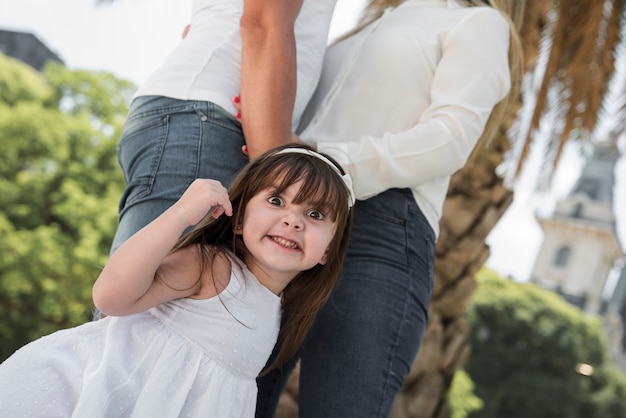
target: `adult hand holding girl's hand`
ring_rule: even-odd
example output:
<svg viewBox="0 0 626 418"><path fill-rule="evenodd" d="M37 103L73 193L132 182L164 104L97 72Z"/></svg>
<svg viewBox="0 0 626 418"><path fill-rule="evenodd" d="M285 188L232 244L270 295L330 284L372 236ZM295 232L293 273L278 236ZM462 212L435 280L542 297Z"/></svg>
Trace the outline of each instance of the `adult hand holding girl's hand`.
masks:
<svg viewBox="0 0 626 418"><path fill-rule="evenodd" d="M232 207L227 190L219 181L208 179L195 179L178 201L175 206L181 215L185 220L188 226L193 226L200 222L207 214L211 213L213 218L217 218L223 214L230 216L232 215Z"/></svg>

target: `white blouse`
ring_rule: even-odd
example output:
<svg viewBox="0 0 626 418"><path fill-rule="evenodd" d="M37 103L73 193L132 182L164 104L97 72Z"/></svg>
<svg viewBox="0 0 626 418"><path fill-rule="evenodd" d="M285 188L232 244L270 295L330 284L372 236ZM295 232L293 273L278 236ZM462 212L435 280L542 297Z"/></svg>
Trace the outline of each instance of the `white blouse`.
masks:
<svg viewBox="0 0 626 418"><path fill-rule="evenodd" d="M326 56L320 84L302 119L300 136L307 141L316 143L319 150L335 157L352 176L357 199L366 199L391 188L411 188L417 202L436 234L451 175L465 164L483 130L494 105L504 98L510 88L508 57L509 26L499 12L489 7L466 7L456 0L407 0L396 8L387 10L382 17L355 35L330 47Z"/></svg>

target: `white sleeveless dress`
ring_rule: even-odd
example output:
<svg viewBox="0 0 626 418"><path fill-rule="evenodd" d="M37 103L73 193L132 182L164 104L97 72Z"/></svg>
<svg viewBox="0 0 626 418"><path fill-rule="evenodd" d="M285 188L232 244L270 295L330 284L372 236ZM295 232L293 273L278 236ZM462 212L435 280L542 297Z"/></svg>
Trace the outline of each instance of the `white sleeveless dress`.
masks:
<svg viewBox="0 0 626 418"><path fill-rule="evenodd" d="M138 314L122 317L109 317L45 336L21 348L0 365L0 417L75 417L79 418L112 417L164 418L171 417L233 418L254 416L257 391L255 378L265 365L277 339L280 322L280 298L266 288L245 268L234 263L228 287L217 297L205 300L179 299Z"/></svg>

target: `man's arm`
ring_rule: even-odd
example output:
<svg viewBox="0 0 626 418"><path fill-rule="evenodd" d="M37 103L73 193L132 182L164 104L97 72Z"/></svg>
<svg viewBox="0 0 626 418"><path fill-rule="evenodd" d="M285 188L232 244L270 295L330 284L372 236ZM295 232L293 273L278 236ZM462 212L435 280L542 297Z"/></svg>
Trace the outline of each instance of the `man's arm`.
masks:
<svg viewBox="0 0 626 418"><path fill-rule="evenodd" d="M294 24L302 6L303 0L244 0L244 7L241 22L242 52L241 85L241 119L249 155L251 159L276 146L290 142L292 129L292 116L295 99L297 78L296 59L296 46L294 32Z"/></svg>

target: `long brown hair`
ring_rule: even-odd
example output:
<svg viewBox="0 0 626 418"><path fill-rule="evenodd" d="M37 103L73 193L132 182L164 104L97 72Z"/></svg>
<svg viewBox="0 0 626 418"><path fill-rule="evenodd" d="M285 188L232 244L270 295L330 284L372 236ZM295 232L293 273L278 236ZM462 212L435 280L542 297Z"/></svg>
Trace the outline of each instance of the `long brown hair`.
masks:
<svg viewBox="0 0 626 418"><path fill-rule="evenodd" d="M349 234L352 221L352 211L348 204L350 193L345 183L333 168L319 158L299 153L276 153L285 148L301 148L312 150L309 146L290 144L267 152L248 164L235 179L229 189L229 196L233 206L233 217L222 216L217 219L207 216L176 244L173 251L192 245L201 244L202 250L201 268L208 265L217 252L234 252L241 260L248 252L242 238L234 232L235 226L241 223L247 203L258 193L267 188L272 188L278 194L301 179L303 184L294 199L294 203L310 202L326 209L331 219L337 222L335 234L327 251L328 256L325 264L319 264L298 274L285 288L282 296L283 320L280 332L281 348L274 361L265 371L283 364L296 353L322 305L328 299L337 279L348 248ZM339 171L344 173L341 167L329 156L319 153L333 162Z"/></svg>

